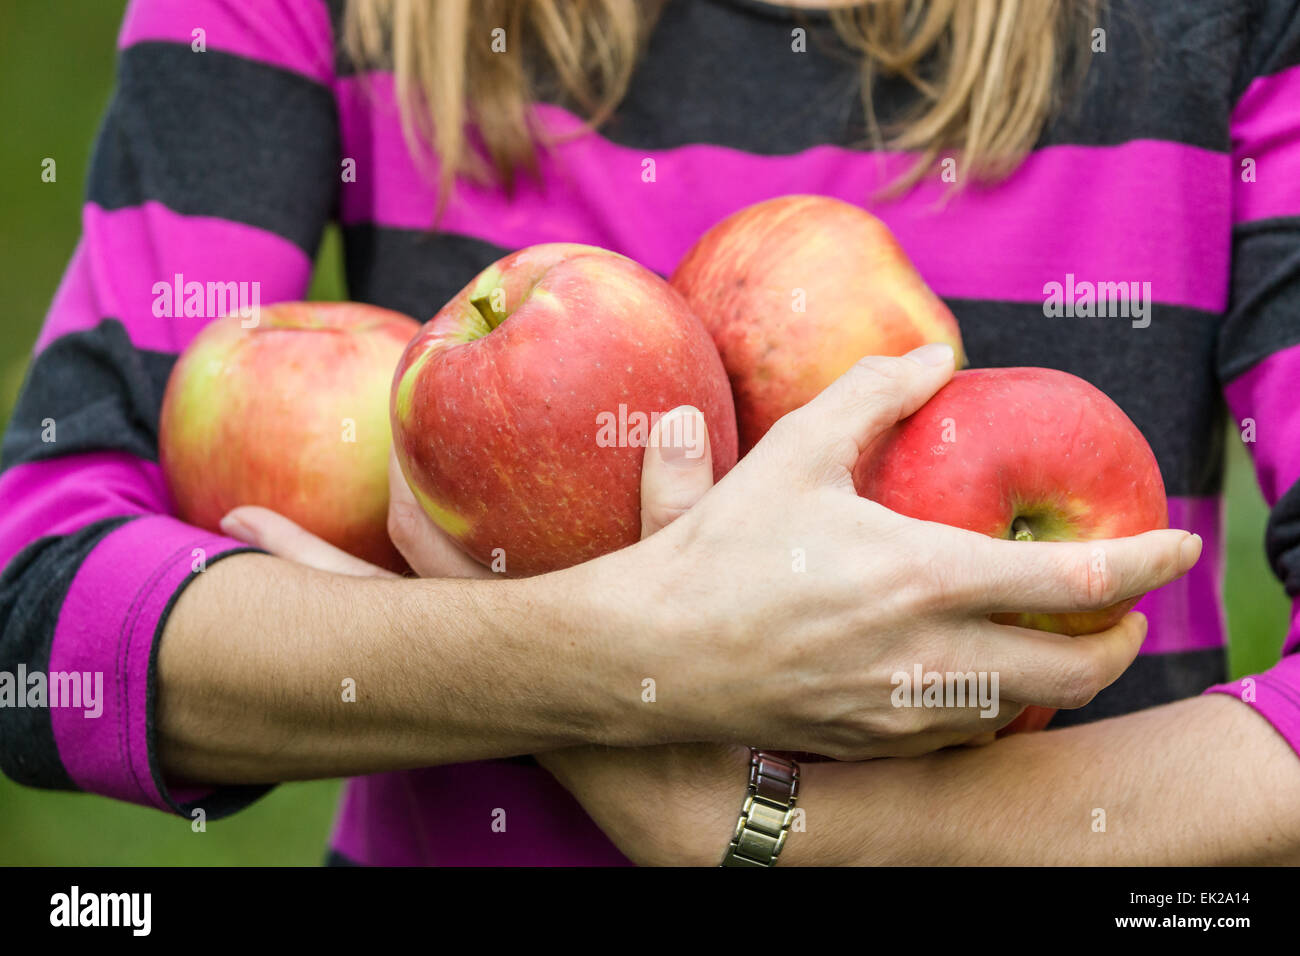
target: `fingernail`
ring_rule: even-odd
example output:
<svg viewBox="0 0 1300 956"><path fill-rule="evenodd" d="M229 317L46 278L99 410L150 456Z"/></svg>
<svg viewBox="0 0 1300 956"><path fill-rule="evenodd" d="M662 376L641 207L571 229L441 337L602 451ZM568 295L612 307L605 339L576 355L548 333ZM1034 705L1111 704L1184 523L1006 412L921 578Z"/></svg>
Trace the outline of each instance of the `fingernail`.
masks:
<svg viewBox="0 0 1300 956"><path fill-rule="evenodd" d="M666 413L659 421L654 440L661 462L674 467L691 467L700 462L707 447L707 433L702 414L692 406L679 406Z"/></svg>
<svg viewBox="0 0 1300 956"><path fill-rule="evenodd" d="M1201 537L1193 532L1180 545L1180 564L1184 569L1188 569L1194 565L1199 558L1203 545Z"/></svg>
<svg viewBox="0 0 1300 956"><path fill-rule="evenodd" d="M943 343L932 343L920 347L909 352L904 357L920 365L927 366L940 366L946 364L951 364L954 360L954 353L952 347Z"/></svg>
<svg viewBox="0 0 1300 956"><path fill-rule="evenodd" d="M231 512L221 519L219 526L223 533L247 543L256 543L256 536L253 530Z"/></svg>

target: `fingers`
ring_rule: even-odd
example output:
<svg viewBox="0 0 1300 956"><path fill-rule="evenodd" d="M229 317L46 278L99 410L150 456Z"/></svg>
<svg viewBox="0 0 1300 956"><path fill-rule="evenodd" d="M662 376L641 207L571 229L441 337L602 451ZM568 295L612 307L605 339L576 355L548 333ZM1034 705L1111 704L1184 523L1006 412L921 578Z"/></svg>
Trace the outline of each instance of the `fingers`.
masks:
<svg viewBox="0 0 1300 956"><path fill-rule="evenodd" d="M814 467L829 465L851 471L861 454L881 432L916 411L950 379L954 371L954 354L951 346L936 343L920 347L902 357L871 356L862 359L805 406L786 416L773 429L797 430L822 461L812 463Z"/></svg>
<svg viewBox="0 0 1300 956"><path fill-rule="evenodd" d="M1140 613L1129 613L1111 628L1089 635L1071 636L989 623L978 639L974 657L998 673L1000 699L1063 709L1075 709L1086 705L1101 690L1113 683L1127 668L1136 656L1147 633L1147 619Z"/></svg>
<svg viewBox="0 0 1300 956"><path fill-rule="evenodd" d="M388 531L391 540L415 573L422 577L485 578L493 576L491 571L463 552L455 542L431 520L419 505L407 483L394 453L390 453Z"/></svg>
<svg viewBox="0 0 1300 956"><path fill-rule="evenodd" d="M713 469L710 443L703 413L691 406L679 406L666 413L654 426L644 455L641 488L642 538L647 537L669 524L699 501L713 484Z"/></svg>
<svg viewBox="0 0 1300 956"><path fill-rule="evenodd" d="M279 557L324 571L354 576L397 577L392 573L351 555L315 536L284 516L265 508L253 506L243 506L230 511L220 523L223 532L246 543L259 547Z"/></svg>
<svg viewBox="0 0 1300 956"><path fill-rule="evenodd" d="M970 556L955 572L965 580L956 590L971 600L973 608L987 612L1060 612L1098 610L1160 587L1186 573L1198 560L1202 544L1200 537L1181 530L1158 530L1126 538L1079 542L1014 542L977 536L966 541L966 546L945 549L946 556L966 554Z"/></svg>

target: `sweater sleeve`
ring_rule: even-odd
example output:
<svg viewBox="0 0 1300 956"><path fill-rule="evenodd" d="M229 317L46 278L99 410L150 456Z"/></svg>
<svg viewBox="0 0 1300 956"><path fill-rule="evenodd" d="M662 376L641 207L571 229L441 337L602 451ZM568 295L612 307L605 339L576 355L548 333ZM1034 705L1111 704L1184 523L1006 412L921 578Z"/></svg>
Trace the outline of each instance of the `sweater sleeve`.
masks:
<svg viewBox="0 0 1300 956"><path fill-rule="evenodd" d="M1253 458L1261 490L1271 510L1264 541L1270 563L1294 603L1281 661L1267 672L1211 688L1209 692L1235 694L1267 718L1300 755L1300 361L1300 3L1291 2L1258 4L1254 32L1238 85L1241 91L1231 119L1234 179L1233 277L1229 310L1219 341L1219 369L1228 408Z"/></svg>
<svg viewBox="0 0 1300 956"><path fill-rule="evenodd" d="M157 454L157 429L162 394L176 355L205 323L225 313L241 293L265 303L304 297L317 245L336 201L339 152L333 81L333 26L323 0L133 0L121 28L116 86L93 151L80 239L50 307L0 452L0 703L0 771L24 785L97 793L188 815L197 806L213 817L233 811L266 792L264 787L181 788L164 781L155 753L154 714L157 647L170 609L187 584L224 557L246 549L240 542L190 526L173 517Z"/></svg>

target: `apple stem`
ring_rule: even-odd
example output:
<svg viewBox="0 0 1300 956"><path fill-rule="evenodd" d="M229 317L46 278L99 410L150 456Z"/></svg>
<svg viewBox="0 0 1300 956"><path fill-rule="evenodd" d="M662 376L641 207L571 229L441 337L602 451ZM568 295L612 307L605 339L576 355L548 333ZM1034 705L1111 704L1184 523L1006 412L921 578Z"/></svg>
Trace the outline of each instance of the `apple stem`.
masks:
<svg viewBox="0 0 1300 956"><path fill-rule="evenodd" d="M474 307L482 316L487 323L489 328L493 330L498 326L499 320L495 312L490 305L489 296L485 294L471 298L470 302Z"/></svg>
<svg viewBox="0 0 1300 956"><path fill-rule="evenodd" d="M1013 538L1017 541L1033 541L1034 537L1033 533L1026 519L1022 517L1018 517L1014 519L1012 526Z"/></svg>

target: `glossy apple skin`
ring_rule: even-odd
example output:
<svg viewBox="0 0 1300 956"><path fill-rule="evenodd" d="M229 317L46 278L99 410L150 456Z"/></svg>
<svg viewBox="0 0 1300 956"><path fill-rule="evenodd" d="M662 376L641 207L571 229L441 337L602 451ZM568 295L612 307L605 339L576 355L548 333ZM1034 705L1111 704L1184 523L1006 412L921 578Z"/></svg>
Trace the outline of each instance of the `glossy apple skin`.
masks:
<svg viewBox="0 0 1300 956"><path fill-rule="evenodd" d="M741 455L745 454L780 417L808 402L864 355L900 355L931 341L951 344L962 364L962 345L956 320L943 302L928 287L885 224L857 206L821 195L791 195L761 202L738 211L710 228L683 257L671 280L712 334L733 386L739 423ZM797 289L803 292L804 311L795 311Z"/></svg>
<svg viewBox="0 0 1300 956"><path fill-rule="evenodd" d="M853 477L859 494L906 516L947 524L999 538L1013 539L1012 527L1017 516L1026 519L1036 540L1070 541L1114 538L1169 527L1165 489L1154 454L1136 426L1104 393L1085 381L1062 371L1036 368L962 370L920 410L888 432L861 457ZM1098 612L993 615L999 622L1072 635L1094 633L1113 625L1138 602L1135 596ZM1017 730L1043 727L1055 711L1031 706L1012 726Z"/></svg>
<svg viewBox="0 0 1300 956"><path fill-rule="evenodd" d="M1000 737L1021 733L1028 733L1043 730L1048 726L1056 713L1056 709L1034 705L1029 705L1011 722L996 733Z"/></svg>
<svg viewBox="0 0 1300 956"><path fill-rule="evenodd" d="M387 465L391 441L387 399L393 371L405 345L420 328L416 320L389 310L355 303L280 303L262 308L256 328L243 329L237 314L213 321L200 332L177 361L167 385L160 418L160 460L179 517L215 532L223 515L239 505L257 505L273 509L345 551L389 569L402 570L406 567L387 535ZM355 441L347 441L346 419L355 423Z"/></svg>
<svg viewBox="0 0 1300 956"><path fill-rule="evenodd" d="M734 406L724 369L707 332L683 300L664 280L631 260L600 248L575 244L545 244L518 251L491 265L437 313L407 347L393 380L391 414L398 460L415 496L433 520L475 558L491 566L495 549L503 549L507 575L526 575L566 567L636 542L640 535L640 482L644 445L600 442L601 414L661 414L686 403L701 409L707 424L716 479L737 461ZM474 300L490 299L493 288L502 290L504 314L492 326Z"/></svg>

